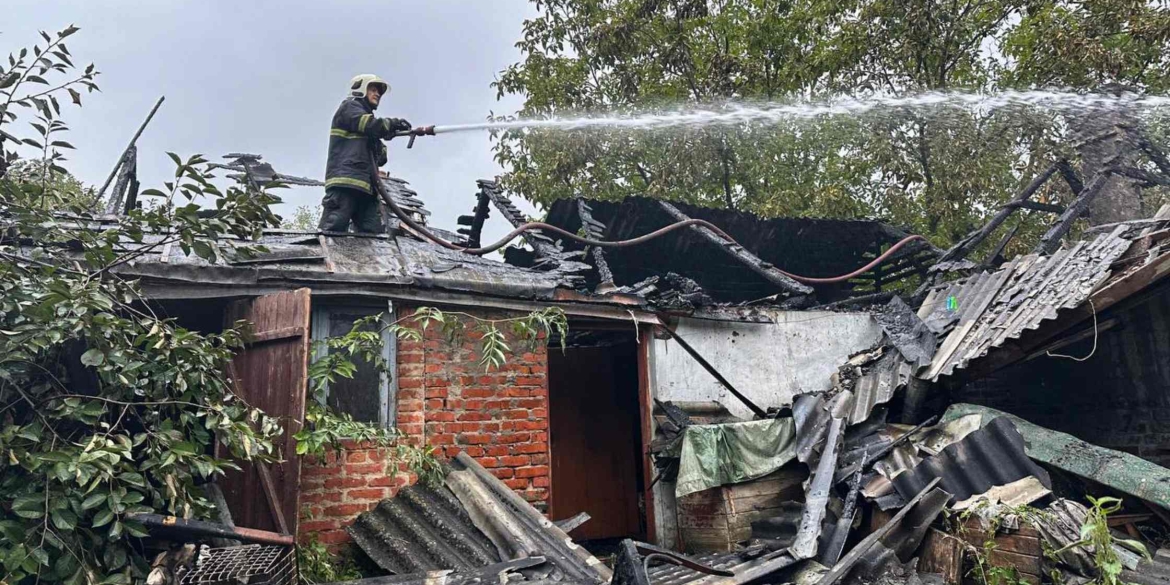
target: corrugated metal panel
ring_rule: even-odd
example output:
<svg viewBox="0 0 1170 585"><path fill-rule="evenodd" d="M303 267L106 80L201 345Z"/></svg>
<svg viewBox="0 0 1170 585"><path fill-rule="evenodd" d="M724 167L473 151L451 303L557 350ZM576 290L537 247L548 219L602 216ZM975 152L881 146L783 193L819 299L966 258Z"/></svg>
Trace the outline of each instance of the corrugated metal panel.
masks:
<svg viewBox="0 0 1170 585"><path fill-rule="evenodd" d="M1025 452L1023 438L1008 418L1001 417L994 420L982 429L971 433L959 442L949 445L939 454L929 457L913 468L899 474L891 480L897 492L905 499L920 493L933 479L941 478L940 486L960 501L984 492L995 486L1004 485L1028 476L1035 476L1047 487L1051 487L1050 479L1046 471L1030 460Z"/></svg>
<svg viewBox="0 0 1170 585"><path fill-rule="evenodd" d="M1029 255L1017 258L995 273L982 273L932 293L919 309L919 314L931 329L941 334L949 331L936 353L929 369L922 377L931 381L950 374L1009 340L1017 338L1027 330L1036 329L1045 320L1054 319L1060 309L1072 308L1084 303L1091 293L1109 278L1111 266L1133 243L1125 237L1127 226L1120 225L1111 232L1089 241L1082 241L1049 256Z"/></svg>

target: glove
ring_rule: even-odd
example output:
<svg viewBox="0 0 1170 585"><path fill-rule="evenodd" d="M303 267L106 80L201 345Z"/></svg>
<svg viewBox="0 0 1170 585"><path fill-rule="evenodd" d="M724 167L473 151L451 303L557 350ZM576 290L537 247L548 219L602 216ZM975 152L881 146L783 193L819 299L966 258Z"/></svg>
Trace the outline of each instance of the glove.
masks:
<svg viewBox="0 0 1170 585"><path fill-rule="evenodd" d="M397 132L402 131L410 131L413 127L407 120L403 119L394 118L390 120L393 127L393 130Z"/></svg>

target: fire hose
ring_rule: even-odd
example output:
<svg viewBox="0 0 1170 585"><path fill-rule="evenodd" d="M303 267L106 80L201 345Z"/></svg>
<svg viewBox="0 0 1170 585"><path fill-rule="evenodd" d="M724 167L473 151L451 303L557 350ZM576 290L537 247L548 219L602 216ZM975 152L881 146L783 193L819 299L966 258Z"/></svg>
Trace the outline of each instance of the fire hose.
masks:
<svg viewBox="0 0 1170 585"><path fill-rule="evenodd" d="M606 248L624 248L639 245L680 229L695 226L708 229L727 241L744 247L719 227L705 220L699 219L681 220L635 238L613 241L599 240L583 237L553 225L542 222L528 222L517 227L502 238L490 245L474 248L462 246L443 239L412 219L407 212L401 209L379 179L374 184L379 195L395 215L413 231L441 247L473 255L482 256L498 250L525 232L536 230L552 233L584 245ZM926 240L922 235L911 235L902 239L867 264L849 273L832 277L810 277L793 274L779 269L777 271L792 279L805 284L829 284L843 282L865 273L882 263L907 244L917 240ZM412 148L416 136L435 135L434 126L427 126L397 133L396 136L410 136L407 148Z"/></svg>

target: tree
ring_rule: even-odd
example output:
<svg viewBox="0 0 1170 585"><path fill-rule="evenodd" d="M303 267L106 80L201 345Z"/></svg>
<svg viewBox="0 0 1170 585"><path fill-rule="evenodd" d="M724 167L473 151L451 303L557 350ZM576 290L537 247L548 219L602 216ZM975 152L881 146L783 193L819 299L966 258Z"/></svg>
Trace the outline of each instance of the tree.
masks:
<svg viewBox="0 0 1170 585"><path fill-rule="evenodd" d="M979 91L1054 85L1090 89L1103 82L1119 82L1152 92L1165 89L1170 17L1161 5L1127 0L1087 3L1046 0L552 0L539 2L542 15L525 23L519 46L524 59L505 70L496 84L499 94L522 94L526 100L519 117L558 116L597 111L649 111L699 105L718 108L729 102L788 101L846 94L863 98L878 93L958 90ZM1065 148L1068 122L1064 112L990 111L891 111L879 116L845 117L663 132L517 130L498 135L497 159L509 169L503 185L541 205L574 194L610 199L644 195L746 210L766 216L880 217L949 245L985 221L988 214L1057 158L1076 156ZM1054 180L1037 196L1042 202L1065 203L1073 196L1068 187ZM1021 211L1022 236L1035 236L1051 215Z"/></svg>
<svg viewBox="0 0 1170 585"><path fill-rule="evenodd" d="M80 207L89 211L97 211L96 206L98 202L96 190L93 186L86 186L69 172L44 168L49 165L45 161L32 159L18 159L8 168L8 178L14 182L28 184L36 184L47 171L47 188L49 192L59 195L63 200L64 208Z"/></svg>
<svg viewBox="0 0 1170 585"><path fill-rule="evenodd" d="M203 515L211 505L198 486L237 464L214 456L213 443L236 460L276 461L272 439L281 431L277 422L236 399L223 372L244 335L243 324L215 335L198 334L152 313L135 282L119 278L118 267L170 244L209 260L221 257L226 239L235 240L245 252L262 229L278 222L269 207L279 199L263 191L219 190L202 157L177 157L175 178L162 189L142 192L164 202L112 219L95 217L89 201L75 190L59 150L73 148L59 138L66 128L59 118L58 97L66 94L81 103L76 87L96 88L92 65L76 77L64 40L78 30L70 27L9 59L8 68L0 70L0 133L7 142L39 149L41 157L32 163L18 162L14 148L2 158L11 164L0 185L0 375L0 583L127 583L144 578L147 565L137 538L147 533L131 516L136 513L160 512L181 516ZM21 138L15 126L19 107L36 108L35 137ZM214 202L215 214L201 214L193 199L201 194ZM47 79L57 74L68 78L55 86ZM49 88L27 91L28 83Z"/></svg>

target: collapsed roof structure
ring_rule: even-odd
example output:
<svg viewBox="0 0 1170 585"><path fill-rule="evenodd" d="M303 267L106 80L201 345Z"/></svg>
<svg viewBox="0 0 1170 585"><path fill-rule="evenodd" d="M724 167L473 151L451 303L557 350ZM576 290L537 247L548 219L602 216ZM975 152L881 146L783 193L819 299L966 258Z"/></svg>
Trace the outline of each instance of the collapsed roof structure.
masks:
<svg viewBox="0 0 1170 585"><path fill-rule="evenodd" d="M830 585L842 580L922 581L919 570L961 580L963 556L945 543L966 537L938 519L945 508L996 515L989 537L1029 541L997 561L1038 582L1047 567L1087 580L1099 569L1071 558L1043 560L1039 542L1057 550L1073 543L1064 524L1084 519L1083 495L1119 494L1126 498L1125 529L1140 536L1170 529L1170 448L1170 341L1170 287L1170 213L1098 226L1072 242L1066 237L1104 187L1101 177L1080 178L1058 161L986 224L945 252L923 242L907 246L878 266L837 282L810 286L791 275L834 276L866 264L909 235L880 221L774 218L633 197L621 202L563 200L549 207L548 223L598 239L624 239L684 218L706 218L740 243L698 226L631 252L589 247L531 231L499 261L442 248L390 216L386 236L272 230L262 240L267 252L210 263L162 246L123 271L180 318L196 309L175 300L224 302L198 315L237 316L242 302L257 316L265 299L304 302L296 322L274 321L263 340L295 339L305 360L310 339L373 300L394 313L429 303L485 313L556 306L574 319L564 352L537 350L505 374L475 376L467 349L433 337L413 346L387 341L387 354L398 369L364 402L386 423L455 457L442 484L407 488L392 482L400 471L358 445L330 463L286 462L279 479L299 511L277 519L280 506L229 488L228 503L239 516L280 526L336 544L353 541L390 576L374 583L425 583L438 576L456 583L496 580L732 585L766 577ZM979 264L966 257L1020 208L1058 216L1033 253L1005 261L1006 237ZM528 221L494 182L480 181L473 208L458 233L435 231L448 240L478 247L484 224L495 212L515 227ZM1170 165L1150 143L1139 141L1155 169L1104 167L1099 176L1122 176L1153 185L1170 185ZM630 542L620 546L612 572L565 535L591 542L630 537L698 555L689 557ZM233 155L225 166L258 186L270 179L316 182L278 174L254 155ZM1055 176L1065 177L1077 199L1064 208L1028 203L1041 184ZM386 178L383 187L420 224L431 214L403 181ZM1131 578L1155 583L1161 554L1147 559L1121 551ZM304 403L303 381L276 387L241 372L275 401ZM1021 504L1044 506L1052 513L1039 521L1013 512ZM593 520L556 526L585 512Z"/></svg>

